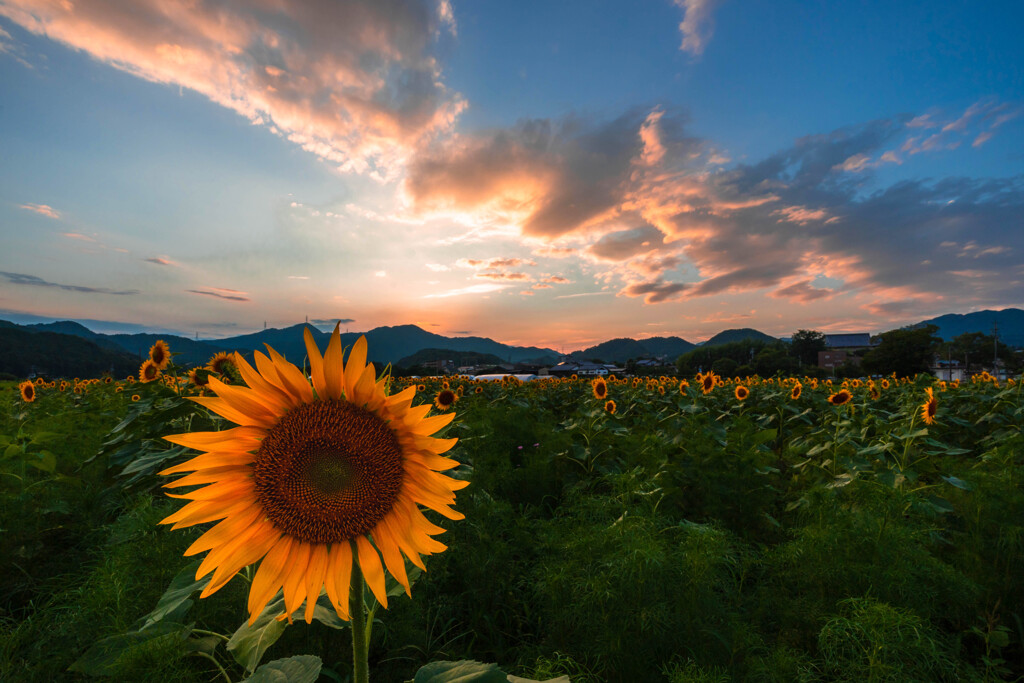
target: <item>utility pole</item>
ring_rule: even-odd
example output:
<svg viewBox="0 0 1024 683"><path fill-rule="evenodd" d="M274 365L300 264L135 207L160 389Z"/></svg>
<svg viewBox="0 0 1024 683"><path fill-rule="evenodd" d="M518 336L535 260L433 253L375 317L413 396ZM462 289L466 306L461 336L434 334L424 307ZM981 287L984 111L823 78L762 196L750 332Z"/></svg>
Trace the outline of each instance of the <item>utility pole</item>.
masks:
<svg viewBox="0 0 1024 683"><path fill-rule="evenodd" d="M994 353L993 368L994 375L995 373L998 378L998 323L994 320L993 325Z"/></svg>

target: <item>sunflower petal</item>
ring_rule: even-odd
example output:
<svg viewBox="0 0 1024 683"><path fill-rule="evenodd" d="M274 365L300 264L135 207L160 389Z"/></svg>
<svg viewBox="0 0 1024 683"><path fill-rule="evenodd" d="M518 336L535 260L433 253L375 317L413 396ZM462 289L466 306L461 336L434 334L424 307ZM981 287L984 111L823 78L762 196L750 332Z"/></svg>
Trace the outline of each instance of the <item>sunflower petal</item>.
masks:
<svg viewBox="0 0 1024 683"><path fill-rule="evenodd" d="M270 599L282 588L286 564L289 559L293 542L292 537L285 535L280 538L264 557L253 579L248 600L248 607L250 614L249 624L252 625L265 608Z"/></svg>
<svg viewBox="0 0 1024 683"><path fill-rule="evenodd" d="M331 336L324 354L324 365L323 369L326 389L326 398L333 400L339 399L343 393L348 396L343 379L344 370L343 365L343 353L340 340L339 324L335 328Z"/></svg>
<svg viewBox="0 0 1024 683"><path fill-rule="evenodd" d="M323 359L313 337L310 327L304 327L304 340L310 365L310 377L317 396L320 400L325 400L328 394L324 371L324 364Z"/></svg>
<svg viewBox="0 0 1024 683"><path fill-rule="evenodd" d="M293 395L299 398L301 403L312 403L312 388L301 371L294 365L289 362L270 346L265 345L282 382Z"/></svg>
<svg viewBox="0 0 1024 683"><path fill-rule="evenodd" d="M243 426L252 426L270 428L275 420L266 417L261 413L258 417L244 413L236 409L222 399L217 397L187 397L192 401L204 406L208 409L224 418Z"/></svg>
<svg viewBox="0 0 1024 683"><path fill-rule="evenodd" d="M231 446L230 450L253 450L258 448L260 442L267 432L261 427L243 426L219 431L196 432L164 436L165 440L175 444L198 450L221 450L215 446L226 445ZM251 445L249 449L244 448Z"/></svg>
<svg viewBox="0 0 1024 683"><path fill-rule="evenodd" d="M306 623L311 623L317 600L324 584L324 577L328 559L328 547L324 544L317 544L312 547L310 560L305 577L306 609L304 615Z"/></svg>
<svg viewBox="0 0 1024 683"><path fill-rule="evenodd" d="M346 396L351 396L358 382L362 376L366 365L367 353L367 344L365 336L361 335L353 345L349 351L347 361L344 370L344 379Z"/></svg>
<svg viewBox="0 0 1024 683"><path fill-rule="evenodd" d="M360 535L355 538L357 549L357 559L365 580L376 598L383 607L387 608L387 598L385 583L384 571L377 552L364 535Z"/></svg>
<svg viewBox="0 0 1024 683"><path fill-rule="evenodd" d="M252 398L260 402L274 413L280 415L296 403L292 397L263 378L245 359L241 354L236 352L234 356L235 364L245 383L253 390Z"/></svg>
<svg viewBox="0 0 1024 683"><path fill-rule="evenodd" d="M304 541L299 541L294 547L287 572L284 579L284 595L287 614L290 616L300 606L305 595L305 587L303 581L311 553L311 545Z"/></svg>
<svg viewBox="0 0 1024 683"><path fill-rule="evenodd" d="M385 516L372 531L374 541L389 572L405 589L407 595L411 598L411 589L404 562L396 539L388 522L388 516Z"/></svg>
<svg viewBox="0 0 1024 683"><path fill-rule="evenodd" d="M180 464L163 470L159 474L164 476L187 471L194 471L231 465L243 465L255 461L255 455L251 453L237 452L218 452L205 453Z"/></svg>
<svg viewBox="0 0 1024 683"><path fill-rule="evenodd" d="M352 551L350 543L344 542L332 544L329 554L328 565L325 571L325 585L328 595L338 614L343 620L349 620L349 600L351 587Z"/></svg>

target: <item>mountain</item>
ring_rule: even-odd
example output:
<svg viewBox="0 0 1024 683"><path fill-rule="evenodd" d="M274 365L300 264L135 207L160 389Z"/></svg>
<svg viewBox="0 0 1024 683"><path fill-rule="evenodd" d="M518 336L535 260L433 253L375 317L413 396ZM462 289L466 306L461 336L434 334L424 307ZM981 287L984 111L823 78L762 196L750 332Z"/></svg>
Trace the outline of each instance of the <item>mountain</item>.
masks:
<svg viewBox="0 0 1024 683"><path fill-rule="evenodd" d="M641 340L636 340L629 338L617 338L571 354L573 358L584 360L596 359L604 362L623 363L631 359L665 356L672 359L694 348L695 345L679 337L654 337Z"/></svg>
<svg viewBox="0 0 1024 683"><path fill-rule="evenodd" d="M721 332L704 342L703 347L712 346L750 339L768 342L778 341L777 339L754 329L751 328L728 329Z"/></svg>
<svg viewBox="0 0 1024 683"><path fill-rule="evenodd" d="M188 366L205 364L215 352L236 350L251 358L253 350L265 351L264 344L268 344L293 363L301 364L306 354L303 331L308 326L321 351L326 348L330 335L304 323L281 329L273 328L250 334L216 340L199 341L168 334L98 334L75 322L61 321L52 323L13 326L34 331L60 331L92 342L110 349L120 349L139 358L145 357L149 349L158 338L168 342L177 363ZM369 348L370 360L379 364L394 363L423 349L444 349L452 351L490 354L504 361L515 362L536 361L540 363L555 363L560 356L557 352L545 348L509 346L483 337L446 337L426 331L414 325L379 327L365 333ZM340 338L343 346L350 347L363 333L343 333Z"/></svg>
<svg viewBox="0 0 1024 683"><path fill-rule="evenodd" d="M946 314L917 324L921 326L931 324L939 327L938 336L947 341L962 334L976 332L993 335L993 324L997 324L1000 341L1010 346L1019 348L1024 347L1024 309L1008 308L1000 311L988 310L965 314Z"/></svg>
<svg viewBox="0 0 1024 683"><path fill-rule="evenodd" d="M112 372L114 377L121 378L137 373L140 361L123 351L112 351L79 336L29 328L0 320L0 372L25 377L34 372L53 377L71 377L91 378L98 377L105 372Z"/></svg>
<svg viewBox="0 0 1024 683"><path fill-rule="evenodd" d="M421 349L414 354L401 359L395 363L395 367L410 368L428 362L443 360L451 360L456 367L471 365L479 366L486 365L498 365L504 362L502 358L491 354L486 354L470 351L453 351L446 349Z"/></svg>

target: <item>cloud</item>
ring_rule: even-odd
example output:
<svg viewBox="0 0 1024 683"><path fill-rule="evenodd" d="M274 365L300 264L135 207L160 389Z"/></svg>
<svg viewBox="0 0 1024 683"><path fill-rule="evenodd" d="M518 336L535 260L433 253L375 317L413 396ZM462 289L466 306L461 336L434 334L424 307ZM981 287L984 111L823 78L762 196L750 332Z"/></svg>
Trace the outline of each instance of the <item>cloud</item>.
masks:
<svg viewBox="0 0 1024 683"><path fill-rule="evenodd" d="M288 275L286 279L303 280L310 280L309 276Z"/></svg>
<svg viewBox="0 0 1024 683"><path fill-rule="evenodd" d="M38 214L52 219L59 220L61 216L60 212L48 205L42 204L27 203L19 205L19 208L37 213ZM0 6L0 13L2 13L3 8Z"/></svg>
<svg viewBox="0 0 1024 683"><path fill-rule="evenodd" d="M474 274L474 277L479 278L495 280L520 281L528 281L532 279L528 274L520 272L481 272Z"/></svg>
<svg viewBox="0 0 1024 683"><path fill-rule="evenodd" d="M543 283L537 283L532 286L533 289L552 289L554 285Z"/></svg>
<svg viewBox="0 0 1024 683"><path fill-rule="evenodd" d="M791 300L800 303L807 303L819 299L829 297L835 293L833 290L813 287L810 279L806 279L794 283L771 292L770 296L777 298L782 298Z"/></svg>
<svg viewBox="0 0 1024 683"><path fill-rule="evenodd" d="M163 257L153 257L149 258L143 259L144 261L155 264L165 266L178 266L178 264L167 258Z"/></svg>
<svg viewBox="0 0 1024 683"><path fill-rule="evenodd" d="M239 0L208 2L133 0L83 3L10 0L0 5L0 14L29 31L83 51L95 59L152 82L189 88L346 170L388 176L414 148L438 134L448 131L467 102L444 86L439 65L430 50L440 28L456 29L450 4L421 0L393 0L383 3L372 0L281 0L272 4Z"/></svg>
<svg viewBox="0 0 1024 683"><path fill-rule="evenodd" d="M440 293L426 295L422 298L445 298L470 294L485 294L505 289L509 285L493 284L479 284L461 288L455 289Z"/></svg>
<svg viewBox="0 0 1024 683"><path fill-rule="evenodd" d="M96 239L92 237L78 233L72 233L61 233L62 235L71 239L89 242L96 242Z"/></svg>
<svg viewBox="0 0 1024 683"><path fill-rule="evenodd" d="M547 283L562 284L567 284L571 282L570 280L564 277L560 276L547 276L549 277L542 278L541 282Z"/></svg>
<svg viewBox="0 0 1024 683"><path fill-rule="evenodd" d="M113 290L106 288L100 288L76 285L70 285L54 283L45 280L36 276L31 275L7 272L0 272L0 276L4 277L11 283L17 285L26 285L51 288L56 288L67 291L103 294L122 296L139 294L138 290Z"/></svg>
<svg viewBox="0 0 1024 683"><path fill-rule="evenodd" d="M645 253L657 250L662 244L665 236L657 229L649 225L639 227L605 234L596 242L587 248L586 252L601 260L614 261L621 261Z"/></svg>
<svg viewBox="0 0 1024 683"><path fill-rule="evenodd" d="M210 287L206 287L201 290L194 289L184 290L190 293L212 297L230 301L247 302L252 301L245 295L248 293L230 289Z"/></svg>
<svg viewBox="0 0 1024 683"><path fill-rule="evenodd" d="M461 258L456 263L457 266L465 268L482 269L498 269L516 267L521 265L536 266L536 262L514 257L508 258L499 257L488 259L473 259Z"/></svg>
<svg viewBox="0 0 1024 683"><path fill-rule="evenodd" d="M685 12L683 20L679 25L679 29L682 35L681 50L689 52L696 56L700 56L713 35L714 25L712 14L713 10L720 4L720 0L674 0L674 4Z"/></svg>
<svg viewBox="0 0 1024 683"><path fill-rule="evenodd" d="M434 272L441 272L450 271L450 267L442 264L430 263L424 265L425 267Z"/></svg>
<svg viewBox="0 0 1024 683"><path fill-rule="evenodd" d="M625 296L630 297L644 297L645 303L651 304L681 299L689 285L683 283L666 282L660 279L651 282L637 283L630 284L619 293Z"/></svg>

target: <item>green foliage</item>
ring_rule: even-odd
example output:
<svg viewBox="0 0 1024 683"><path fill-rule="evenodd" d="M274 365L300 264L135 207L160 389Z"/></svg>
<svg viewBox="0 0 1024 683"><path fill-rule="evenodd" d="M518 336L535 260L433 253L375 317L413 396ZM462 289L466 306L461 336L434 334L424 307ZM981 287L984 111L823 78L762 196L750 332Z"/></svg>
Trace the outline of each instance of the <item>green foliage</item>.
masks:
<svg viewBox="0 0 1024 683"><path fill-rule="evenodd" d="M790 352L802 365L811 366L816 366L818 362L818 353L827 349L826 342L826 335L820 331L802 329L794 333L790 342Z"/></svg>
<svg viewBox="0 0 1024 683"><path fill-rule="evenodd" d="M879 345L868 352L862 360L862 368L866 373L882 375L893 373L900 376L909 376L927 371L938 345L941 341L936 335L938 328L932 324L917 328L892 330L878 335L880 341Z"/></svg>

